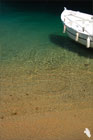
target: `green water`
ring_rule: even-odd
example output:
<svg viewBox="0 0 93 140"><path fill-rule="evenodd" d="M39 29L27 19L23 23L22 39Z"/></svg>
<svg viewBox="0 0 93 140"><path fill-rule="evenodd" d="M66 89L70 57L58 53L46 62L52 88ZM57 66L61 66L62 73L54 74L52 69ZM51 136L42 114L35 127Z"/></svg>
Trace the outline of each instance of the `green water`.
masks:
<svg viewBox="0 0 93 140"><path fill-rule="evenodd" d="M9 99L9 106L11 103L11 107L15 102L16 106L20 105L21 101L25 99L28 104L32 101L38 98L38 101L41 101L39 105L44 110L49 107L47 103L51 104L50 106L55 110L59 110L75 108L93 108L93 49L87 49L86 47L79 44L73 41L65 34L63 34L63 25L60 19L60 11L59 13L43 10L31 10L33 11L25 10L18 10L14 9L9 11L6 8L6 11L0 14L0 80L1 84L0 103L2 104L1 108ZM71 107L69 104L65 108L62 103L71 103ZM14 97L14 100L10 99L10 97ZM29 98L25 97L28 93ZM42 106L42 100L43 104L46 106ZM8 104L4 107L8 106ZM33 110L30 111L34 112Z"/></svg>
<svg viewBox="0 0 93 140"><path fill-rule="evenodd" d="M70 65L83 67L84 63L88 63L90 65L90 69L93 70L93 50L87 49L83 46L74 42L74 41L70 40L66 35L62 33L63 29L63 25L60 19L60 14L58 15L48 13L44 12L34 12L36 11L30 12L21 12L13 11L15 12L9 13L0 17L0 62L1 64L12 63L21 63L25 65L27 65L33 68L35 66L39 67L41 69L46 69L46 67L57 68L62 66L66 64L66 65Z"/></svg>
<svg viewBox="0 0 93 140"><path fill-rule="evenodd" d="M80 71L84 70L84 74L86 72L90 72L92 76L93 68L93 49L87 49L86 47L79 44L73 41L65 34L63 34L63 25L61 21L60 16L61 12L60 11L56 13L56 11L54 12L50 7L48 12L46 9L45 11L41 4L41 11L39 6L39 10L25 10L21 9L19 10L13 7L5 7L5 10L1 10L0 19L0 63L1 71L0 69L1 77L11 76L14 72L14 75L24 75L28 73L33 73L37 72L40 73L47 72L45 73L50 72L53 70L55 70L57 74L59 70L64 76L64 71L63 69L70 72L71 69L76 72L75 76L78 76L78 70Z"/></svg>

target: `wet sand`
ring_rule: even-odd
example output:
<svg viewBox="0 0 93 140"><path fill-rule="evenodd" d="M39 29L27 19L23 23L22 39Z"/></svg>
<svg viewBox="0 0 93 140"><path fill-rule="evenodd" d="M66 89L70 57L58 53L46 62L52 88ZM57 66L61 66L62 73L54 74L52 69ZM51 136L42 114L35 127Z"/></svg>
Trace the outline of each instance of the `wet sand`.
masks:
<svg viewBox="0 0 93 140"><path fill-rule="evenodd" d="M22 66L23 65L18 66L13 64L11 65L2 65L0 70L1 76L0 80L1 82L0 105L0 140L65 140L69 139L70 140L87 140L89 139L84 133L84 128L88 128L91 132L92 137L90 139L91 140L93 139L93 94L92 96L93 88L93 72L87 68L83 69L76 68L65 66L61 68L56 69L38 70L28 70L30 69Z"/></svg>

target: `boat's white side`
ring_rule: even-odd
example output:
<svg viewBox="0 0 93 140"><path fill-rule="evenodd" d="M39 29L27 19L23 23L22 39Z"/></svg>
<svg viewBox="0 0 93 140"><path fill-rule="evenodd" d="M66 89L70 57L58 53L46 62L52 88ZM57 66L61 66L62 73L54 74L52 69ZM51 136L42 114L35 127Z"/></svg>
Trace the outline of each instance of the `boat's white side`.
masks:
<svg viewBox="0 0 93 140"><path fill-rule="evenodd" d="M66 28L66 32L70 38L78 42L83 45L85 45L88 49L89 47L93 48L93 37L91 36L90 35L91 39L88 43L88 35L80 33L79 32L78 39L77 38L77 31L71 28L67 27Z"/></svg>
<svg viewBox="0 0 93 140"><path fill-rule="evenodd" d="M65 9L62 13L61 16L61 20L63 21L64 25L64 32L66 32L70 38L78 42L83 45L85 45L88 49L89 47L93 48L93 16L91 15L79 12L77 12Z"/></svg>

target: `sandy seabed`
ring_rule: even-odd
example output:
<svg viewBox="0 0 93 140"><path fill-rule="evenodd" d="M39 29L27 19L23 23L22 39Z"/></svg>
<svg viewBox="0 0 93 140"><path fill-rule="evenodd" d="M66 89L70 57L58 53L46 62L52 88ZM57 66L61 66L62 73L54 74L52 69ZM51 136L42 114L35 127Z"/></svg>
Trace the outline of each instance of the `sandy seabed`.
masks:
<svg viewBox="0 0 93 140"><path fill-rule="evenodd" d="M92 93L93 89L93 72L85 69L76 70L72 68L65 67L58 69L41 71L41 72L29 70L26 68L10 65L6 66L2 65L0 72L1 72L1 76L0 80L1 82L0 105L0 140L84 140L93 139L93 97ZM88 138L84 132L85 128L89 129L91 133L91 138Z"/></svg>
<svg viewBox="0 0 93 140"><path fill-rule="evenodd" d="M52 13L51 5L45 9L42 5L34 10L33 5L28 7L33 9L31 13L28 8L27 12L25 4L21 10L21 5L17 7L16 6L8 8L8 4L5 5L3 10L3 5L0 5L1 9L0 16L0 140L89 140L93 140L93 50L86 49L70 40L66 35L67 34L62 34L63 28L62 23L60 19L60 10L57 14L57 5L54 6L54 12ZM70 8L78 8L82 10L91 11L90 5L85 7L86 6L78 6L75 1L75 6ZM91 138L88 138L84 132L85 128L89 129L91 133ZM40 11L37 9L40 8ZM42 11L44 8L44 12Z"/></svg>

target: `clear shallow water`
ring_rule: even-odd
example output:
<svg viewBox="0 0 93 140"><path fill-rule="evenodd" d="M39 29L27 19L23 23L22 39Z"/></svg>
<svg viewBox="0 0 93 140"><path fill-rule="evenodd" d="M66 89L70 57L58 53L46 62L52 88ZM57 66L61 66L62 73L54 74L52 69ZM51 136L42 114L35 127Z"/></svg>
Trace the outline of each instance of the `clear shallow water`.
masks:
<svg viewBox="0 0 93 140"><path fill-rule="evenodd" d="M93 49L86 49L85 46L76 43L68 38L67 35L62 33L63 29L63 26L61 22L60 17L61 10L57 13L50 8L49 7L49 11L42 8L38 10L34 9L32 10L24 10L24 8L19 10L13 7L4 7L5 11L1 10L0 17L0 125L0 137L2 140L23 139L50 139L65 139L68 137L74 140L74 136L80 139L85 139L83 132L86 127L90 129L92 135L93 125L92 127L93 117L93 53ZM36 113L36 117L32 116ZM45 115L46 112L49 115ZM51 116L52 112L54 114ZM41 129L44 128L44 131ZM35 123L34 125L33 120Z"/></svg>
<svg viewBox="0 0 93 140"><path fill-rule="evenodd" d="M83 46L74 42L74 41L70 40L66 35L62 33L63 27L63 26L60 19L60 14L56 14L48 12L34 11L29 11L31 12L26 11L22 11L12 10L13 11L6 14L1 14L0 17L0 48L1 52L0 55L0 59L1 63L17 63L21 62L26 64L25 65L35 65L39 65L39 67L46 68L46 64L48 68L48 65L52 67L59 67L66 64L68 65L72 65L76 67L77 65L81 67L82 64L82 67L84 63L88 63L92 71L93 63L93 50L91 49L87 49Z"/></svg>
<svg viewBox="0 0 93 140"><path fill-rule="evenodd" d="M85 73L90 71L91 75L89 78L92 80L93 64L93 49L87 49L83 46L69 39L67 35L62 33L63 31L63 25L60 19L60 9L58 13L54 12L50 7L48 12L46 9L42 8L42 4L41 6L41 10L40 11L40 6L38 10L31 8L34 10L24 10L22 9L20 10L13 7L4 7L5 10L1 10L0 19L0 56L1 74L2 76L7 75L15 73L16 76L18 72L19 73L24 75L27 73L32 73L36 72L41 73L48 70L50 73L53 69L57 74L59 70L64 76L65 73L63 69L66 71L71 72L71 68L74 73L76 70L75 76L78 77L79 72L82 73L82 69Z"/></svg>

